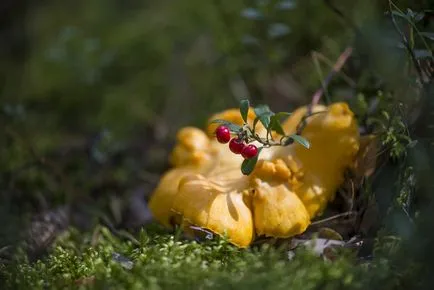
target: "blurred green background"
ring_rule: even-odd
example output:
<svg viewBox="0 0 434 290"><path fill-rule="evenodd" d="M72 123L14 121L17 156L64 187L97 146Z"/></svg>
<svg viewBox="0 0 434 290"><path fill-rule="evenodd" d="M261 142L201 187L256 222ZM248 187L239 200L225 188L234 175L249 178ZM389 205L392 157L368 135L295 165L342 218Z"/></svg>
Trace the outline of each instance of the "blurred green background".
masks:
<svg viewBox="0 0 434 290"><path fill-rule="evenodd" d="M19 202L20 212L27 206L33 210L61 203L76 196L89 196L91 191L109 182L121 194L136 182L142 171L158 174L167 167L167 156L177 131L181 126L192 125L202 127L209 116L217 111L237 106L240 99L248 98L254 103L268 103L273 110L290 111L297 106L306 104L329 70L330 66L355 36L323 1L232 1L228 3L217 1L93 1L47 1L37 4L6 1L2 10L1 71L1 104L2 120L1 155L2 185L7 204ZM365 25L366 17L379 4L362 1L351 4L342 1L338 5L353 19ZM329 59L329 63L320 63L322 75L317 70L311 56L312 51L318 51Z"/></svg>
<svg viewBox="0 0 434 290"><path fill-rule="evenodd" d="M53 235L72 224L87 228L102 221L81 207L85 206L104 213L115 227L130 227L136 217L131 217L131 201L145 200L168 165L167 157L179 128L189 125L202 127L211 114L238 105L239 100L247 98L255 104L266 103L274 110L288 111L310 102L312 94L317 90L340 54L349 46L354 47L354 53L342 72L333 79L324 96L324 102L342 100L350 103L361 123L375 100L381 99L380 107L392 112L397 101L411 106L424 97L415 87L417 77L409 55L402 45L402 39L390 19L390 1L370 0L346 1L293 0L221 1L214 0L154 1L133 0L23 1L4 0L0 6L0 134L0 247L11 244L28 236L27 229L35 216L67 207L67 222L44 220ZM417 19L417 13L425 12L429 16L419 19L419 30L429 33L425 40L415 36L410 39L418 60L432 59L432 2L427 0L393 2L405 13ZM395 13L403 32L416 34L395 8ZM405 113L405 125L413 115ZM395 190L388 184L381 184L390 191ZM36 242L48 238L32 237ZM395 161L392 167L402 171Z"/></svg>

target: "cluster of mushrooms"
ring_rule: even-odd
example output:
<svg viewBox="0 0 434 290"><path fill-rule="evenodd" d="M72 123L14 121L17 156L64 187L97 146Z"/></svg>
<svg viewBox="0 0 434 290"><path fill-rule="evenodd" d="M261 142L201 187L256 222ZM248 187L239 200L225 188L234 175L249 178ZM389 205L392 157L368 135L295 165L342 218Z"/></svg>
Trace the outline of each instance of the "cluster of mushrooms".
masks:
<svg viewBox="0 0 434 290"><path fill-rule="evenodd" d="M345 170L353 166L360 144L360 140L357 123L353 113L346 103L340 102L327 106L317 105L310 109L313 113L307 120L301 135L310 143L310 149L306 148L296 142L287 146L277 146L263 149L255 168L251 174L243 175L240 169L243 158L232 153L227 146L218 142L213 135L218 125L210 122L216 119L223 119L239 125L244 125L238 109L229 109L211 117L205 130L193 127L184 127L178 131L176 145L171 153L170 160L173 167L164 174L149 201L149 207L155 219L163 225L171 228L175 225L182 227L186 233L191 233L192 226L199 227L225 237L233 244L239 247L248 247L256 237L262 236L280 238L287 238L304 232L313 218L321 214L329 201L333 200L338 187L343 183ZM286 134L293 134L307 112L308 107L301 107L294 111L282 125ZM250 107L248 114L248 124L251 126L256 116ZM265 135L266 131L259 123L256 127L256 132ZM275 133L273 138L280 138Z"/></svg>

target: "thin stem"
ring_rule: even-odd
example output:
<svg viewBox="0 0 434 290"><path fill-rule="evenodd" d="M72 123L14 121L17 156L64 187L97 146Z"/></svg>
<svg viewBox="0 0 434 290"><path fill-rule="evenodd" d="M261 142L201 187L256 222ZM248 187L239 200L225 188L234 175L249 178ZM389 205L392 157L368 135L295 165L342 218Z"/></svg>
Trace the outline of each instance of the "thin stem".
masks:
<svg viewBox="0 0 434 290"><path fill-rule="evenodd" d="M353 211L348 211L350 212L347 212L335 215L321 220L316 221L311 223L311 226L313 226L327 222L343 217L346 217L357 214Z"/></svg>
<svg viewBox="0 0 434 290"><path fill-rule="evenodd" d="M312 57L316 58L318 62L321 60L323 62L329 67L333 67L333 62L331 61L326 57L322 54L316 51L313 51L312 56ZM339 74L345 82L352 87L356 87L356 83L345 73L341 71L340 70ZM323 77L321 73L321 78L323 78ZM322 73L322 71L320 72Z"/></svg>
<svg viewBox="0 0 434 290"><path fill-rule="evenodd" d="M326 100L329 104L331 99L330 97L327 88L323 85L325 85L323 81L324 78L319 61L318 60L319 57L317 56L316 52L312 52L312 58L317 72L322 86L324 93L325 91Z"/></svg>
<svg viewBox="0 0 434 290"><path fill-rule="evenodd" d="M352 47L347 47L343 53L341 54L329 73L323 83L324 84L321 88L316 91L312 98L312 101L309 107L309 114L313 113L312 112L313 106L317 105L319 103L320 99L324 92L324 88L326 88L329 84L333 78L342 68L352 53Z"/></svg>
<svg viewBox="0 0 434 290"><path fill-rule="evenodd" d="M308 108L307 112L305 116L300 123L301 125L297 128L297 133L299 136L306 125L306 120L308 116L312 115L312 111L314 106L318 104L324 92L324 90L329 84L334 76L341 70L343 66L351 55L353 50L352 47L347 47L345 50L339 57L324 81L322 87L316 91L312 98L312 100Z"/></svg>
<svg viewBox="0 0 434 290"><path fill-rule="evenodd" d="M399 27L396 21L392 12L392 5L399 11L400 11L398 7L391 1L389 0L389 6L391 17L392 23L395 29L402 39L402 41L408 52L409 53L419 77L421 83L423 83L423 75L422 70L416 57L413 50L412 50L407 38L402 32Z"/></svg>
<svg viewBox="0 0 434 290"><path fill-rule="evenodd" d="M414 29L416 31L418 35L421 39L424 44L425 48L431 52L431 57L433 54L433 53L430 46L428 44L425 39L421 34L414 22L407 18L405 18L408 22ZM389 1L389 7L391 12L391 5L395 9L400 13L404 15L404 12L395 4L390 0ZM391 13L392 15L393 18L393 14Z"/></svg>

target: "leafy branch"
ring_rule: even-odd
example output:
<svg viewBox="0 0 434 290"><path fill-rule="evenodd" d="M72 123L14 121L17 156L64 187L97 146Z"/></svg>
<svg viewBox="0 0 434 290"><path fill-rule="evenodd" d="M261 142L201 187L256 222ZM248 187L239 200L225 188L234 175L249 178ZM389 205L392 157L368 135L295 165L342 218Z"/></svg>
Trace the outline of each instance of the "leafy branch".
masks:
<svg viewBox="0 0 434 290"><path fill-rule="evenodd" d="M249 159L245 159L241 167L242 174L248 175L252 172L258 160L259 155L264 148L269 148L275 146L287 146L296 142L309 149L311 144L299 134L286 134L282 126L282 119L291 115L289 112L281 112L275 113L266 105L260 105L253 108L256 116L251 127L248 123L248 112L251 104L245 99L240 101L239 109L244 124L241 126L225 120L219 119L214 120L210 123L218 123L227 126L232 134L235 134L239 139L248 144L256 141L261 145L258 149L257 155L253 158ZM257 126L259 122L266 128L265 136L258 135ZM274 132L281 136L278 140L274 140L273 133Z"/></svg>

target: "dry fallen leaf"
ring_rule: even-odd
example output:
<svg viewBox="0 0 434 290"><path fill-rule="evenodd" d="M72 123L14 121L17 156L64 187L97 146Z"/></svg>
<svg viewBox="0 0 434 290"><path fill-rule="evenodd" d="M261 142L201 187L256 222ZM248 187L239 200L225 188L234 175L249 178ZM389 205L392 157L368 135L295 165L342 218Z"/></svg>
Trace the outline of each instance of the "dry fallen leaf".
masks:
<svg viewBox="0 0 434 290"><path fill-rule="evenodd" d="M310 239L306 240L302 239L292 239L291 244L291 248L295 248L301 245L312 249L315 254L320 256L324 254L324 250L329 247L342 247L346 244L345 243L344 241L328 239L320 238L313 238L315 239Z"/></svg>
<svg viewBox="0 0 434 290"><path fill-rule="evenodd" d="M333 240L338 240L343 241L343 237L336 231L332 229L327 227L323 227L318 230L318 237L321 238Z"/></svg>
<svg viewBox="0 0 434 290"><path fill-rule="evenodd" d="M344 183L338 191L340 195L344 200L346 204L346 210L353 211L357 201L357 192L362 187L364 180L374 173L378 165L378 159L381 146L377 136L373 135L360 136L360 145L353 167L347 171Z"/></svg>
<svg viewBox="0 0 434 290"><path fill-rule="evenodd" d="M377 159L380 148L380 143L377 136L373 135L368 135L360 137L360 147L356 159L353 171L354 177L354 182L357 190L359 188L361 183L363 179L372 175L375 171L377 163Z"/></svg>

